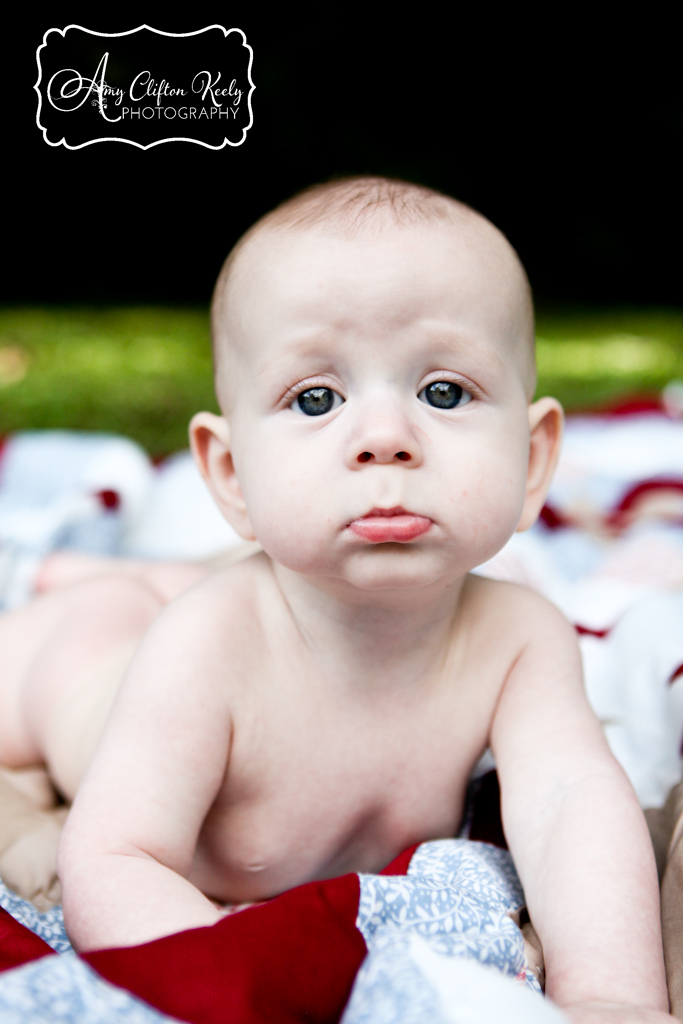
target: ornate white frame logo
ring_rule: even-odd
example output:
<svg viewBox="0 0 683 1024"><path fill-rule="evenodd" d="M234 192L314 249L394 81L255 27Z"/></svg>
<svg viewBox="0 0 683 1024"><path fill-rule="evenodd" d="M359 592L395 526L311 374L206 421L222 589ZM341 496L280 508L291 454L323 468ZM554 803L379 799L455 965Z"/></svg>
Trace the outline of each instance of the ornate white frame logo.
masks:
<svg viewBox="0 0 683 1024"><path fill-rule="evenodd" d="M91 30L76 24L69 24L64 29L50 28L44 33L43 41L36 51L38 78L34 86L38 99L36 123L46 143L54 148L63 145L66 149L75 150L101 142L122 142L146 150L167 142L181 141L194 143L213 150L223 149L227 145L234 147L242 145L253 122L251 97L255 87L251 77L253 50L246 40L245 32L237 28L226 29L218 24L213 24L192 32L180 33L165 32L144 24L125 32L107 33ZM124 37L146 30L160 36L175 38L194 37L218 28L226 38L233 33L241 35L243 47L248 51L247 77L249 88L245 96L240 91L240 99L245 98L248 111L248 124L242 128L242 138L238 141L232 141L225 136L221 145L213 145L198 138L176 135L142 144L130 138L109 136L91 139L76 145L69 145L64 136L57 142L51 141L47 136L48 129L41 124L43 97L40 88L43 77L43 70L41 66L41 50L47 47L50 33L58 33L64 38L69 29L75 29L93 36L109 39ZM61 85L61 98L68 98L88 87L86 95L73 109L80 108L92 94L91 104L98 106L101 116L110 122L121 120L121 116L112 118L105 113L108 105L107 99L122 91L110 87L105 80L107 61L109 54L105 53L92 79L88 79L73 69L63 69L63 73L69 73L74 76ZM214 93L226 96L233 95L234 80L228 87L217 88L219 77L213 80L209 71L200 71L194 76L205 75L209 78L204 81L203 98L209 93L215 103ZM47 98L55 109L61 109L51 100L50 85L56 73L48 83ZM71 84L74 88L71 93L63 91ZM147 93L152 96L156 95L159 104L161 94ZM220 115L230 114L228 109ZM62 108L64 113L71 112Z"/></svg>

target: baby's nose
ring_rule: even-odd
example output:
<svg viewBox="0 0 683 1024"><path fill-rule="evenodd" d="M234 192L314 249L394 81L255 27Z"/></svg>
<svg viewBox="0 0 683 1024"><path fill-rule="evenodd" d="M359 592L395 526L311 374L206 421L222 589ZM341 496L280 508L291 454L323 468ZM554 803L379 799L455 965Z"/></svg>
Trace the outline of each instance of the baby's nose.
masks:
<svg viewBox="0 0 683 1024"><path fill-rule="evenodd" d="M403 411L395 408L390 408L388 404L364 415L358 423L349 450L349 462L354 468L363 463L375 462L380 464L401 463L413 466L420 464L422 460L421 448L413 426Z"/></svg>
<svg viewBox="0 0 683 1024"><path fill-rule="evenodd" d="M382 458L381 455L378 461L393 461L394 459L407 462L413 460L413 457L410 452L402 450L395 453L395 455L390 459ZM363 463L376 458L375 453L368 451L362 451L357 457L357 461Z"/></svg>

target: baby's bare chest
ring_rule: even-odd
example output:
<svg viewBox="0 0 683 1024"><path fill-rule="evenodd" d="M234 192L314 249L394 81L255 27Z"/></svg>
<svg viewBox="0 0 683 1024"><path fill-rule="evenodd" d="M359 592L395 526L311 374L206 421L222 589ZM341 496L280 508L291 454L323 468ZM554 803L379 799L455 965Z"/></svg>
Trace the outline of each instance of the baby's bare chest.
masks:
<svg viewBox="0 0 683 1024"><path fill-rule="evenodd" d="M225 783L203 827L195 864L195 882L215 898L236 901L262 899L314 878L332 877L350 871L378 871L404 849L417 842L455 834L461 820L468 778L489 737L490 701L465 680L458 689L417 692L330 695L321 687L303 685L287 673L272 687L262 688L267 700L259 700L236 716L234 737Z"/></svg>

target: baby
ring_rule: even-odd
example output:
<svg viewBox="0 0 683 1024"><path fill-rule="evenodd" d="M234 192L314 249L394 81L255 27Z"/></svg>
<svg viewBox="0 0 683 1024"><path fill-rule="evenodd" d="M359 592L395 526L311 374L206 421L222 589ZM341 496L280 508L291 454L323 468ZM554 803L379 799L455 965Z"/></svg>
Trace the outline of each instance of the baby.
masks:
<svg viewBox="0 0 683 1024"><path fill-rule="evenodd" d="M75 801L62 838L60 865L67 929L79 949L135 944L220 920L222 903L260 902L301 883L354 871L377 872L407 846L458 831L470 773L488 745L494 753L501 784L503 825L545 953L548 993L578 1022L668 1021L656 872L644 818L585 700L574 632L552 605L523 588L470 575L539 514L558 454L563 414L555 399L532 401L535 383L533 316L529 286L517 256L502 235L480 214L427 188L378 178L357 178L312 188L263 218L237 244L218 279L213 304L216 385L222 416L199 412L190 425L194 456L220 510L245 540L257 540L263 550L219 572L172 565L96 578L49 593L0 622L4 666L0 694L0 762L14 766L46 762L58 786Z"/></svg>

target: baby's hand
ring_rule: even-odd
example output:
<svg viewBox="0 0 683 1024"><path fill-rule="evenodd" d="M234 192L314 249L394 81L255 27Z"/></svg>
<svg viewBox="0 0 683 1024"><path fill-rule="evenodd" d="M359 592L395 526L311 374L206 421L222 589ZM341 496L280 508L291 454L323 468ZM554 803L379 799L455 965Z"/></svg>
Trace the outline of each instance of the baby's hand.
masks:
<svg viewBox="0 0 683 1024"><path fill-rule="evenodd" d="M583 1003L561 1007L571 1024L679 1024L678 1020L667 1013L647 1008L624 1005L601 1003Z"/></svg>

